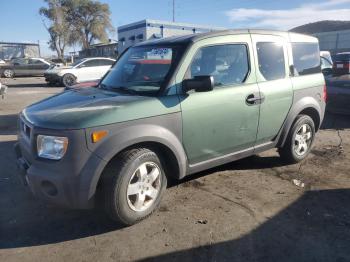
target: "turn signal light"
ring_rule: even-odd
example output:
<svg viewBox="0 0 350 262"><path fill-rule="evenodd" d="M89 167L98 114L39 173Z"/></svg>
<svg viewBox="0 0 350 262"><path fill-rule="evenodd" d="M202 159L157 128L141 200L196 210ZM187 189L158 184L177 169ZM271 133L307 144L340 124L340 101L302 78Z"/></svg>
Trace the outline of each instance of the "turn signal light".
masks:
<svg viewBox="0 0 350 262"><path fill-rule="evenodd" d="M106 136L107 136L108 132L107 130L98 130L100 131L96 131L92 132L91 139L92 137L92 142L95 143L96 143L102 139Z"/></svg>

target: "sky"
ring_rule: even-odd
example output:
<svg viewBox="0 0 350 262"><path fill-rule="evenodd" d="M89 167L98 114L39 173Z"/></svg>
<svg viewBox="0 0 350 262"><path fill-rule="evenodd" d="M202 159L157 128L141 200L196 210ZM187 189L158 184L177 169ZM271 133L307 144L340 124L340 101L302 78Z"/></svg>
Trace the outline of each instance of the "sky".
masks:
<svg viewBox="0 0 350 262"><path fill-rule="evenodd" d="M256 28L288 30L294 27L308 23L323 20L350 20L350 0L313 0L309 1L297 0L175 0L175 18L176 22L182 22L229 28ZM39 8L45 5L43 0L0 0L0 41L27 42L31 42L40 43L42 55L46 56L54 53L47 48L48 34L38 13ZM115 27L147 18L158 20L172 20L172 0L131 0L127 1L117 0L101 0L99 2L108 3L110 7L112 22ZM78 51L80 47L70 47L70 51ZM109 37L112 39L118 39L117 33Z"/></svg>

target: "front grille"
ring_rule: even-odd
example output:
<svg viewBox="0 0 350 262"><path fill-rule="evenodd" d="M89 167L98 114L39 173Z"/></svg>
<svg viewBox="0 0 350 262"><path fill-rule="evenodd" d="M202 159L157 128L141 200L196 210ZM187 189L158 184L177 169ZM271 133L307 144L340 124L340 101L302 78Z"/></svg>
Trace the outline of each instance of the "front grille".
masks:
<svg viewBox="0 0 350 262"><path fill-rule="evenodd" d="M31 131L31 127L28 125L23 121L22 120L20 125L21 129L21 132L29 139L30 139Z"/></svg>

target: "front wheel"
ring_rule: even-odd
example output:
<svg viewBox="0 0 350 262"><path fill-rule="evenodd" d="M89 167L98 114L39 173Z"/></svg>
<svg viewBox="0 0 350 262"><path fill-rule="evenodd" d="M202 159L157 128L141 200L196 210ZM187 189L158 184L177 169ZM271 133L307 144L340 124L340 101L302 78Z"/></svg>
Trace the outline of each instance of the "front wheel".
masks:
<svg viewBox="0 0 350 262"><path fill-rule="evenodd" d="M63 75L62 80L62 82L64 86L69 88L70 87L71 87L76 84L76 77L72 74L68 74L70 73Z"/></svg>
<svg viewBox="0 0 350 262"><path fill-rule="evenodd" d="M161 160L155 152L146 148L138 148L125 151L114 160L105 170L103 176L103 189L105 210L110 217L114 220L125 225L132 225L144 219L153 213L160 204L161 198L167 185L167 180L162 165Z"/></svg>
<svg viewBox="0 0 350 262"><path fill-rule="evenodd" d="M299 162L306 158L310 151L314 140L315 134L315 127L314 122L310 116L304 115L299 115L296 120L289 133L286 141L283 147L279 149L279 153L282 159L291 164Z"/></svg>

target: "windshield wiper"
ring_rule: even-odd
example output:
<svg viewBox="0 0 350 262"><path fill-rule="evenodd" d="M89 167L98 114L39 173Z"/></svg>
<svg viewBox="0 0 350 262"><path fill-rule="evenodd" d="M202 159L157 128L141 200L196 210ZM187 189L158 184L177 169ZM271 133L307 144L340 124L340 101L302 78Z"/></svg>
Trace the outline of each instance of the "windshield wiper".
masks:
<svg viewBox="0 0 350 262"><path fill-rule="evenodd" d="M118 92L118 91L122 91L122 92L130 94L134 94L138 95L139 93L135 90L128 88L124 86L120 86L112 89L114 89L114 90Z"/></svg>

